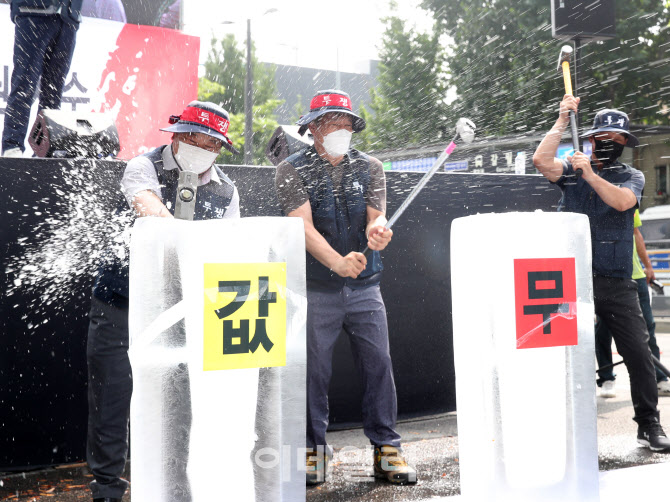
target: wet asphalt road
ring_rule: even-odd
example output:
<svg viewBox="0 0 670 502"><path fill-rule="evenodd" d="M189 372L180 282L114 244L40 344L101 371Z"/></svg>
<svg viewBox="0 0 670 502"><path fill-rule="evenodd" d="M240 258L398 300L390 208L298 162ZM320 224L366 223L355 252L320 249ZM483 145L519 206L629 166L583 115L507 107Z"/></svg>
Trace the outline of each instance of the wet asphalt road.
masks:
<svg viewBox="0 0 670 502"><path fill-rule="evenodd" d="M307 502L348 501L354 502L373 501L410 501L452 496L460 494L456 413L452 413L426 420L401 423L398 428L404 442L404 450L408 461L418 470L419 480L415 486L393 486L372 477L372 452L365 450L367 441L360 430L329 433L328 440L336 449L334 460L331 465L329 481L321 486L307 488ZM636 443L637 426L633 421L628 375L624 365L618 365L615 370L617 377L616 383L617 397L609 399L597 397L599 466L601 471L654 463L670 462L670 453L654 453ZM670 397L659 397L659 408L666 431L670 434ZM658 342L662 352L661 360L667 367L670 362L670 334L658 334ZM355 447L343 450L336 450L346 445ZM620 356L614 355L614 361L620 361Z"/></svg>
<svg viewBox="0 0 670 502"><path fill-rule="evenodd" d="M459 470L456 413L450 413L426 419L402 422L397 426L403 438L405 455L418 472L420 481L414 486L393 486L372 477L372 452L367 444L367 440L360 429L333 432L328 434L328 440L336 450L330 469L328 483L307 489L307 502L411 501L459 495ZM632 419L628 377L624 365L617 367L617 397L612 399L597 398L598 412L598 442L600 471L670 461L670 453L653 453L636 443L636 426ZM91 500L87 487L91 478L83 464L20 474L0 475L0 500L44 502L48 501L69 502ZM659 397L659 408L666 431L670 433L670 397ZM670 367L670 334L657 335L662 354L661 361ZM122 502L128 502L132 499L127 493ZM621 359L616 355L614 361Z"/></svg>

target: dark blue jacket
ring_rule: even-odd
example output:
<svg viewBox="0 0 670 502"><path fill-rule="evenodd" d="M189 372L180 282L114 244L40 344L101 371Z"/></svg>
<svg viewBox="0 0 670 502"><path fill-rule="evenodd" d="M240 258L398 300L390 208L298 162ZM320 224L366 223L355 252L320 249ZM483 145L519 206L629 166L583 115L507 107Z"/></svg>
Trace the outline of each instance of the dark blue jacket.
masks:
<svg viewBox="0 0 670 502"><path fill-rule="evenodd" d="M564 167L564 175L555 183L564 191L558 210L585 214L589 217L592 247L592 267L594 274L610 277L630 279L632 275L633 231L633 222L636 206L625 211L619 211L606 204L589 184L581 178L576 178L571 164L565 162ZM641 172L625 164L616 163L598 173L603 179L614 185L631 189L639 201L644 184L644 178ZM598 172L595 166L593 172Z"/></svg>
<svg viewBox="0 0 670 502"><path fill-rule="evenodd" d="M129 293L129 271L128 252L122 259L110 249L103 258L93 290L93 295L102 301L122 307L127 306ZM214 166L222 184L211 183L198 187L197 192L194 220L218 219L223 215L231 203L234 193L234 184L218 167ZM162 150L170 145L165 145L145 154L153 163L161 189L161 197L164 202L173 201L169 206L169 211L174 215L179 173L179 169L163 170ZM124 199L117 212L129 211L127 203ZM215 208L225 208L224 212L218 217L215 212Z"/></svg>
<svg viewBox="0 0 670 502"><path fill-rule="evenodd" d="M367 223L367 206L365 198L370 180L370 161L367 155L351 148L343 161L350 165L344 167L342 183L344 191L344 197L335 197L333 184L325 166L326 161L319 156L312 146L290 156L285 160L296 168L309 195L314 227L325 239L331 247L343 256L353 251L362 252L368 244L365 234ZM359 289L379 284L383 267L379 252L374 252L369 256L365 270L355 279L341 277L327 268L307 252L306 257L306 275L308 288L312 290L329 291L340 290L345 284L352 289Z"/></svg>
<svg viewBox="0 0 670 502"><path fill-rule="evenodd" d="M81 23L81 9L83 0L11 0L11 8L10 15L13 22L17 16L26 15L59 15L66 21L70 23Z"/></svg>

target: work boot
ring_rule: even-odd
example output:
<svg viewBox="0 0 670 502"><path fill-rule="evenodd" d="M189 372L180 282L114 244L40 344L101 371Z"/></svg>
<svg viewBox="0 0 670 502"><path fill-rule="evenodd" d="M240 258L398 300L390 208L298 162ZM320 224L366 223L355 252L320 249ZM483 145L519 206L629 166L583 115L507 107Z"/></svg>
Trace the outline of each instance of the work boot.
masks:
<svg viewBox="0 0 670 502"><path fill-rule="evenodd" d="M312 450L307 450L306 455L306 485L315 485L323 483L326 481L326 476L328 464L328 456L322 452L315 452Z"/></svg>
<svg viewBox="0 0 670 502"><path fill-rule="evenodd" d="M375 477L379 478L383 478L392 483L397 484L417 483L417 474L415 469L407 464L399 448L388 445L374 446L374 469Z"/></svg>
<svg viewBox="0 0 670 502"><path fill-rule="evenodd" d="M638 428L638 435L637 439L638 443L648 447L653 451L659 451L670 450L670 441L667 437L660 424L656 421L643 426L641 424Z"/></svg>

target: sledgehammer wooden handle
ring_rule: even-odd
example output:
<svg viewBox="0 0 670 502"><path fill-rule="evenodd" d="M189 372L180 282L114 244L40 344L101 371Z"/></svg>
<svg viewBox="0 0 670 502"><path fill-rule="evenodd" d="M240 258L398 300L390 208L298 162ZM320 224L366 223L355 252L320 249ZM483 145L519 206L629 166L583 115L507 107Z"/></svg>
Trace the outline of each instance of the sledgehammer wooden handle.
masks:
<svg viewBox="0 0 670 502"><path fill-rule="evenodd" d="M571 78L569 62L564 60L561 65L562 66L563 74L565 89L565 94L573 95L572 87L571 82Z"/></svg>
<svg viewBox="0 0 670 502"><path fill-rule="evenodd" d="M570 65L569 60L572 56L572 48L569 46L564 46L559 57L560 64L562 69L565 89L565 93L569 95L573 95L571 80ZM575 113L571 110L569 114L572 140L574 152L579 151L579 144ZM578 179L583 173L583 169L576 169L575 174Z"/></svg>
<svg viewBox="0 0 670 502"><path fill-rule="evenodd" d="M562 63L563 74L566 94L573 95L569 63L567 60ZM570 110L569 114L570 118L573 147L576 153L579 149L578 136L576 122L576 118L574 112Z"/></svg>

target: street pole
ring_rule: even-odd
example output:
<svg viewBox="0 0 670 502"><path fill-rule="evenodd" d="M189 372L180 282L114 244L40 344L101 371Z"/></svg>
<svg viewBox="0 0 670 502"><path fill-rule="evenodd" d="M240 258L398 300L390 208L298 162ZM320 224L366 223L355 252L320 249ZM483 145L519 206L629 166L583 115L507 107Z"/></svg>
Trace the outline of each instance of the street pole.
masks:
<svg viewBox="0 0 670 502"><path fill-rule="evenodd" d="M253 126L252 122L253 118L253 77L252 62L251 39L251 19L247 19L247 62L245 86L244 106L245 110L245 129L244 136L245 140L244 151L244 165L252 165L253 161Z"/></svg>

